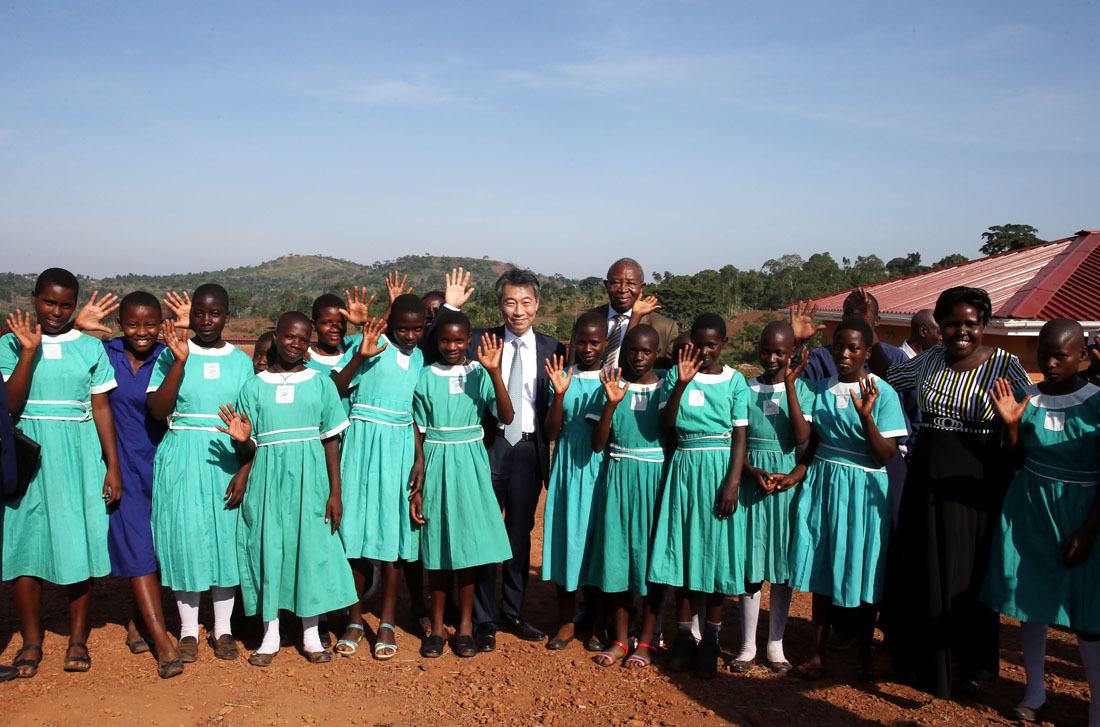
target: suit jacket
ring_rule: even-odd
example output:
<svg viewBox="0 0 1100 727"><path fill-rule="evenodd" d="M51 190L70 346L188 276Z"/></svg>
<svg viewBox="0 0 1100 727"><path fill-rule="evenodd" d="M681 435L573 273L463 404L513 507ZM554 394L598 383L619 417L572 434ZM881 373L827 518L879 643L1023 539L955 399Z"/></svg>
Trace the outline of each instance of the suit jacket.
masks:
<svg viewBox="0 0 1100 727"><path fill-rule="evenodd" d="M0 381L0 495L11 496L15 494L18 484L18 475L14 448L13 427L9 406L9 401L5 385Z"/></svg>
<svg viewBox="0 0 1100 727"><path fill-rule="evenodd" d="M657 331L659 338L659 354L654 369L670 369L674 364L672 357L673 346L680 333L679 327L675 321L656 312L640 317L639 324L649 325ZM607 318L610 308L610 304L604 304L590 310Z"/></svg>

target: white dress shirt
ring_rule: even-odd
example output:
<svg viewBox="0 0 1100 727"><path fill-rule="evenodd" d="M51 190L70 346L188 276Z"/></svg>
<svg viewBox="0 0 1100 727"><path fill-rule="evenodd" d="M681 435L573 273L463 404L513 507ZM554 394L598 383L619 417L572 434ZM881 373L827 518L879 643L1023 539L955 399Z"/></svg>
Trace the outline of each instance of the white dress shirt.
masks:
<svg viewBox="0 0 1100 727"><path fill-rule="evenodd" d="M523 375L522 404L514 415L521 416L522 432L527 433L534 433L536 419L535 404L538 367L535 332L529 329L521 338L524 345L520 350L522 359ZM506 389L508 385L514 351L513 341L518 338L515 334L505 327L501 366L502 376ZM501 423L500 428L505 428Z"/></svg>

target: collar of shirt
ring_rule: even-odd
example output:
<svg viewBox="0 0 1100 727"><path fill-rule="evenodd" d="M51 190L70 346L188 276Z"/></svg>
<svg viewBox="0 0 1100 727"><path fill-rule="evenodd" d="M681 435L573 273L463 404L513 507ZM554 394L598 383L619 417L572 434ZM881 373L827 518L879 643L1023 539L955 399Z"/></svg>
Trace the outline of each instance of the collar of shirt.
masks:
<svg viewBox="0 0 1100 727"><path fill-rule="evenodd" d="M126 353L124 345L124 338L120 336L105 341L105 347L109 353L113 353L121 357L126 361L126 367L133 371L129 364L129 359ZM139 369L154 364L159 356L160 352L167 347L162 343L156 342L149 357L143 361Z"/></svg>
<svg viewBox="0 0 1100 727"><path fill-rule="evenodd" d="M630 309L624 313L620 314L609 304L608 309L607 321L609 331L614 324L615 318L620 315L626 316L623 321L624 324L629 323L632 313L632 309Z"/></svg>

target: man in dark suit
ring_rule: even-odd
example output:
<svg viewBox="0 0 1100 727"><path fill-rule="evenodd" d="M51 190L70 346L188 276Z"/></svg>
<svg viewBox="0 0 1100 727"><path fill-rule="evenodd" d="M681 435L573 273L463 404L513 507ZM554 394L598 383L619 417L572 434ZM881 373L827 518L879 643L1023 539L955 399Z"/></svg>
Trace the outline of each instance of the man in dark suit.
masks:
<svg viewBox="0 0 1100 727"><path fill-rule="evenodd" d="M13 496L17 492L18 478L14 448L13 428L6 388L0 381L0 499ZM15 678L18 674L18 670L13 666L0 666L0 682ZM2 528L3 516L3 510L0 506L0 528Z"/></svg>
<svg viewBox="0 0 1100 727"><path fill-rule="evenodd" d="M495 650L495 634L498 628L525 640L541 641L546 635L526 622L522 613L530 566L531 533L540 496L549 472L549 444L543 429L549 405L549 382L544 365L555 355L565 356L565 347L554 338L534 331L533 325L539 304L540 283L532 272L514 267L497 280L495 289L504 324L493 329L474 329L467 355L473 359L484 332L503 340L502 372L516 415L511 425L503 425L490 415L483 424L494 490L503 513L513 557L504 563L499 608L496 598L497 565L482 566L479 573L474 606L475 638L480 652ZM470 296L465 284L469 278L460 271L448 277L447 307L458 308Z"/></svg>
<svg viewBox="0 0 1100 727"><path fill-rule="evenodd" d="M674 321L654 311L637 316L633 308L641 298L645 288L644 273L639 263L631 258L621 258L613 263L608 270L604 285L610 302L591 310L605 316L608 323L608 342L604 356L604 365L618 365L619 347L629 328L639 324L648 324L657 331L659 339L659 354L654 368L667 369L673 367L672 352L675 340L679 334L679 327Z"/></svg>

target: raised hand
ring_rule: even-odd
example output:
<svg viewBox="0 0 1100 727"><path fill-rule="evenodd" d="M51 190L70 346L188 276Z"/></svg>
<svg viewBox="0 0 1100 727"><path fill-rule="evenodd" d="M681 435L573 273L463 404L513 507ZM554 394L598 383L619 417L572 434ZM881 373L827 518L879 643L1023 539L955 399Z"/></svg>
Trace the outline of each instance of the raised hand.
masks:
<svg viewBox="0 0 1100 727"><path fill-rule="evenodd" d="M545 369L552 384L556 395L560 395L568 389L572 379L572 368L566 369L564 366L564 357L559 355L555 355L546 361L545 365Z"/></svg>
<svg viewBox="0 0 1100 727"><path fill-rule="evenodd" d="M399 272L395 270L391 273L387 273L385 279L389 300L391 305L397 297L403 294L412 292L412 286L406 288L408 280L408 276L406 273L399 281Z"/></svg>
<svg viewBox="0 0 1100 727"><path fill-rule="evenodd" d="M89 301L78 313L74 321L73 327L87 332L94 331L104 332L109 334L113 332L110 327L103 325L102 321L119 308L118 296L111 293L105 294L102 299L97 301L98 295L98 289L92 293Z"/></svg>
<svg viewBox="0 0 1100 727"><path fill-rule="evenodd" d="M189 354L189 349L186 336L186 333L181 334L176 332L175 328L171 321L163 321L161 327L165 344L172 352L175 358L182 363L185 362Z"/></svg>
<svg viewBox="0 0 1100 727"><path fill-rule="evenodd" d="M219 406L219 416L225 426L216 425L217 430L227 434L236 441L242 443L246 442L250 439L252 431L252 425L245 411L237 412L231 404Z"/></svg>
<svg viewBox="0 0 1100 727"><path fill-rule="evenodd" d="M1007 379L998 378L990 392L994 405L1005 424L1012 425L1018 424L1022 419L1028 404L1031 399L1031 395L1027 395L1022 401L1017 402L1011 384Z"/></svg>
<svg viewBox="0 0 1100 727"><path fill-rule="evenodd" d="M30 312L24 312L19 309L8 315L7 322L9 328L15 336L24 350L33 351L41 345L42 339L41 325L36 323L32 325Z"/></svg>
<svg viewBox="0 0 1100 727"><path fill-rule="evenodd" d="M650 295L636 299L632 307L632 319L635 317L640 318L653 312L661 308L655 295Z"/></svg>
<svg viewBox="0 0 1100 727"><path fill-rule="evenodd" d="M177 317L175 324L176 328L186 329L190 327L190 317L191 301L188 294L185 292L181 295L173 291L168 291L165 295L163 301L166 305Z"/></svg>
<svg viewBox="0 0 1100 727"><path fill-rule="evenodd" d="M789 322L794 332L797 345L810 339L818 332L825 329L825 324L821 323L815 325L813 320L817 312L817 305L811 306L809 301L799 301L796 305L789 308Z"/></svg>
<svg viewBox="0 0 1100 727"><path fill-rule="evenodd" d="M488 370L500 370L503 347L503 341L492 334L486 333L482 336L481 343L477 350L477 356L479 363Z"/></svg>
<svg viewBox="0 0 1100 727"><path fill-rule="evenodd" d="M445 274L445 286L444 293L446 305L460 310L471 295L474 289L469 283L471 275L461 267L451 269L451 273Z"/></svg>
<svg viewBox="0 0 1100 727"><path fill-rule="evenodd" d="M353 289L353 293L345 289L345 297L347 304L347 308L342 308L338 310L344 318L350 323L357 325L363 325L369 318L369 309L371 304L374 300L374 294L367 299L367 291L366 287L361 288L356 285Z"/></svg>
<svg viewBox="0 0 1100 727"><path fill-rule="evenodd" d="M694 376L698 373L702 366L702 357L701 352L697 350L693 344L689 343L679 350L677 367L679 380L685 384L693 380Z"/></svg>
<svg viewBox="0 0 1100 727"><path fill-rule="evenodd" d="M802 346L795 360L789 363L784 379L785 383L794 383L805 369L808 363L809 353L809 348L806 346Z"/></svg>
<svg viewBox="0 0 1100 727"><path fill-rule="evenodd" d="M389 344L384 342L380 347L378 343L387 326L386 322L381 319L370 319L363 329L363 337L359 349L359 353L366 358L371 358L377 355L386 349Z"/></svg>
<svg viewBox="0 0 1100 727"><path fill-rule="evenodd" d="M608 366L600 371L599 377L604 389L608 401L616 404L624 399L630 383L620 380L621 369L613 366Z"/></svg>
<svg viewBox="0 0 1100 727"><path fill-rule="evenodd" d="M872 417L874 404L879 395L879 391L873 377L867 376L860 379L859 384L859 397L852 403L860 417L865 419Z"/></svg>

